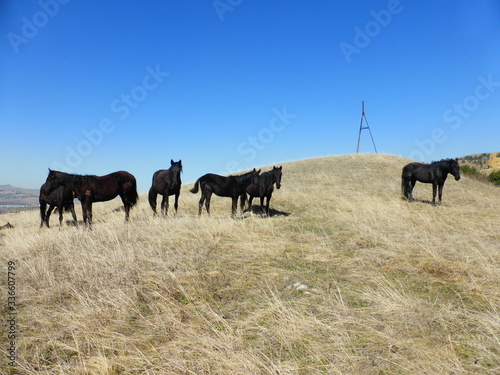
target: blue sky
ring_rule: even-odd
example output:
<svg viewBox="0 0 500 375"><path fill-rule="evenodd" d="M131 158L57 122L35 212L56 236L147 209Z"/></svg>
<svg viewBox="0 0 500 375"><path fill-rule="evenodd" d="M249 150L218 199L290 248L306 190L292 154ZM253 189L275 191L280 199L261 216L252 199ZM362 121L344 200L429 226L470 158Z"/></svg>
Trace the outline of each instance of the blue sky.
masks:
<svg viewBox="0 0 500 375"><path fill-rule="evenodd" d="M169 168L171 159L184 161L183 181L187 183L208 172L225 173L312 157L355 153L361 116L361 101L365 101L366 116L379 152L427 161L476 153L500 151L500 4L497 0L417 1L413 0L365 1L232 0L164 1L92 1L62 0L4 1L0 7L0 183L37 189L45 180L49 167L73 173L101 175L125 169L137 177L140 192L148 191L154 170ZM374 152L368 132L363 131L360 152Z"/></svg>

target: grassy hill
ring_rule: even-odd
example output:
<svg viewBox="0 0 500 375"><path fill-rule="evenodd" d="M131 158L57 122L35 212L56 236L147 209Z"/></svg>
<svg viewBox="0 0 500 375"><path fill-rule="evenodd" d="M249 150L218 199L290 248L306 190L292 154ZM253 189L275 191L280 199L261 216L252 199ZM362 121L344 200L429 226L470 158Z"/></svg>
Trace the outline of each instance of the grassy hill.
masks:
<svg viewBox="0 0 500 375"><path fill-rule="evenodd" d="M306 160L283 164L282 188L275 192L271 205L275 214L268 218L246 213L243 219L230 219L230 199L217 197L212 198L212 217L196 217L198 196L187 192L191 185L182 188L178 218L153 218L146 196L142 196L127 225L122 212L115 211L119 201L94 204L94 229L90 231L66 227L39 230L37 212L0 215L0 224L9 221L16 228L0 231L0 263L4 277L0 277L2 327L7 327L7 263L12 260L16 263L17 323L17 367L9 373L6 366L7 328L0 333L0 374L440 374L498 374L500 370L500 234L498 230L500 197L498 188L463 177L458 183L451 177L445 184L442 207L429 204L432 187L418 183L413 194L419 201L411 203L401 200L401 169L409 160L385 155L350 155Z"/></svg>

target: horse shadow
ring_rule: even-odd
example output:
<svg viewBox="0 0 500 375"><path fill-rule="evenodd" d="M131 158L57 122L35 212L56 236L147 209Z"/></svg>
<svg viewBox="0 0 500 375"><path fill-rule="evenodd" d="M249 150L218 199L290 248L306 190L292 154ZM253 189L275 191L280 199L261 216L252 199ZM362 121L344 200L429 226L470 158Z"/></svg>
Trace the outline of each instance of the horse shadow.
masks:
<svg viewBox="0 0 500 375"><path fill-rule="evenodd" d="M286 212L278 210L271 208L269 208L269 214L267 215L262 211L260 205L252 205L251 207L247 209L247 212L250 212L254 214L257 214L263 217L267 216L268 217L273 217L277 216L278 217L280 216L287 217L291 215L291 213Z"/></svg>
<svg viewBox="0 0 500 375"><path fill-rule="evenodd" d="M444 204L442 203L434 203L430 200L421 199L417 199L413 198L412 200L408 200L407 198L403 197L401 197L402 200L408 203L420 203L429 205L434 206L444 206Z"/></svg>

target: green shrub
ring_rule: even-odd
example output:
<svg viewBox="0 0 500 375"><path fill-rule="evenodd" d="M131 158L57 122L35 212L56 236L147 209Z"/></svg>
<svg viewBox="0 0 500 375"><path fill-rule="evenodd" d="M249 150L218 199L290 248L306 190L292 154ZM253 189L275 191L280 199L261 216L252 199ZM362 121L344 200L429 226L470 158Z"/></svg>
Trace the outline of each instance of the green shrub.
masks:
<svg viewBox="0 0 500 375"><path fill-rule="evenodd" d="M500 170L493 172L489 174L487 178L488 180L489 181L496 185L500 185Z"/></svg>
<svg viewBox="0 0 500 375"><path fill-rule="evenodd" d="M463 165L459 167L461 168L460 169L461 173L468 174L475 174L477 173L477 169L468 165Z"/></svg>

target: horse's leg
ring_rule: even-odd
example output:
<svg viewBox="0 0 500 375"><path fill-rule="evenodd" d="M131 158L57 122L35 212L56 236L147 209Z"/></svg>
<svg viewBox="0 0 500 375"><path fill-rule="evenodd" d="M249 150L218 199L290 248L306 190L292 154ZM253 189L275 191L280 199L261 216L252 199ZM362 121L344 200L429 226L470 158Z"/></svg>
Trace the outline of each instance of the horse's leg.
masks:
<svg viewBox="0 0 500 375"><path fill-rule="evenodd" d="M205 197L203 192L202 190L201 195L199 202L199 206L198 215L201 216L203 204L205 201Z"/></svg>
<svg viewBox="0 0 500 375"><path fill-rule="evenodd" d="M63 213L64 209L62 205L59 208L58 206L59 212L59 230L62 226L63 216Z"/></svg>
<svg viewBox="0 0 500 375"><path fill-rule="evenodd" d="M128 202L124 202L125 218L125 222L128 222L129 218L129 213L131 208L131 204L127 201Z"/></svg>
<svg viewBox="0 0 500 375"><path fill-rule="evenodd" d="M50 205L49 204L49 209L47 211L45 219L45 223L48 229L50 227L49 222L50 216L55 207L56 206Z"/></svg>
<svg viewBox="0 0 500 375"><path fill-rule="evenodd" d="M232 197L232 201L231 216L234 218L236 215L238 200L239 196L235 196L237 197Z"/></svg>
<svg viewBox="0 0 500 375"><path fill-rule="evenodd" d="M415 186L416 182L416 179L412 179L412 180L408 182L409 196L409 200L412 201L414 200L413 195L413 190Z"/></svg>
<svg viewBox="0 0 500 375"><path fill-rule="evenodd" d="M248 208L251 212L252 206L253 196L249 195L249 199Z"/></svg>
<svg viewBox="0 0 500 375"><path fill-rule="evenodd" d="M89 229L91 229L92 223L92 202L88 202L87 211L89 212L87 213L88 223ZM128 212L126 212L126 216L128 217Z"/></svg>
<svg viewBox="0 0 500 375"><path fill-rule="evenodd" d="M205 199L205 206L208 216L210 216L210 202L212 193L210 192L206 194ZM200 211L201 213L201 209L200 207Z"/></svg>
<svg viewBox="0 0 500 375"><path fill-rule="evenodd" d="M442 194L444 186L444 183L442 183L438 185L438 204L441 204L442 202Z"/></svg>
<svg viewBox="0 0 500 375"><path fill-rule="evenodd" d="M151 187L148 194L148 200L151 207L153 211L153 215L156 216L157 214L156 208L157 192Z"/></svg>
<svg viewBox="0 0 500 375"><path fill-rule="evenodd" d="M44 223L45 223L46 211L46 203L44 202L40 204L40 218L41 216L40 228L42 228Z"/></svg>
<svg viewBox="0 0 500 375"><path fill-rule="evenodd" d="M402 180L402 191L404 198L406 198L409 202L411 199L411 183L410 179L403 177Z"/></svg>
<svg viewBox="0 0 500 375"><path fill-rule="evenodd" d="M436 198L437 188L438 187L436 182L434 182L432 183L433 187L433 195L432 204L435 205L436 205L435 198Z"/></svg>
<svg viewBox="0 0 500 375"><path fill-rule="evenodd" d="M175 195L174 205L175 215L177 215L178 205L178 201L180 193L181 192L176 192Z"/></svg>
<svg viewBox="0 0 500 375"><path fill-rule="evenodd" d="M242 195L241 193L240 200L240 209L241 213L243 213L245 208L246 200L246 195L247 195L245 191Z"/></svg>
<svg viewBox="0 0 500 375"><path fill-rule="evenodd" d="M265 196L261 196L260 199L260 206L261 216L265 214L264 203Z"/></svg>
<svg viewBox="0 0 500 375"><path fill-rule="evenodd" d="M269 194L267 197L266 208L267 215L269 216L269 209L271 197L273 195Z"/></svg>
<svg viewBox="0 0 500 375"><path fill-rule="evenodd" d="M71 204L70 209L73 219L75 227L76 226L78 226L78 224L76 214L74 208L74 204Z"/></svg>
<svg viewBox="0 0 500 375"><path fill-rule="evenodd" d="M81 201L82 213L83 222L86 227L88 226L88 211L87 202L85 201Z"/></svg>
<svg viewBox="0 0 500 375"><path fill-rule="evenodd" d="M165 192L163 196L161 207L162 214L163 216L167 216L168 214L169 203L169 199L168 192Z"/></svg>

